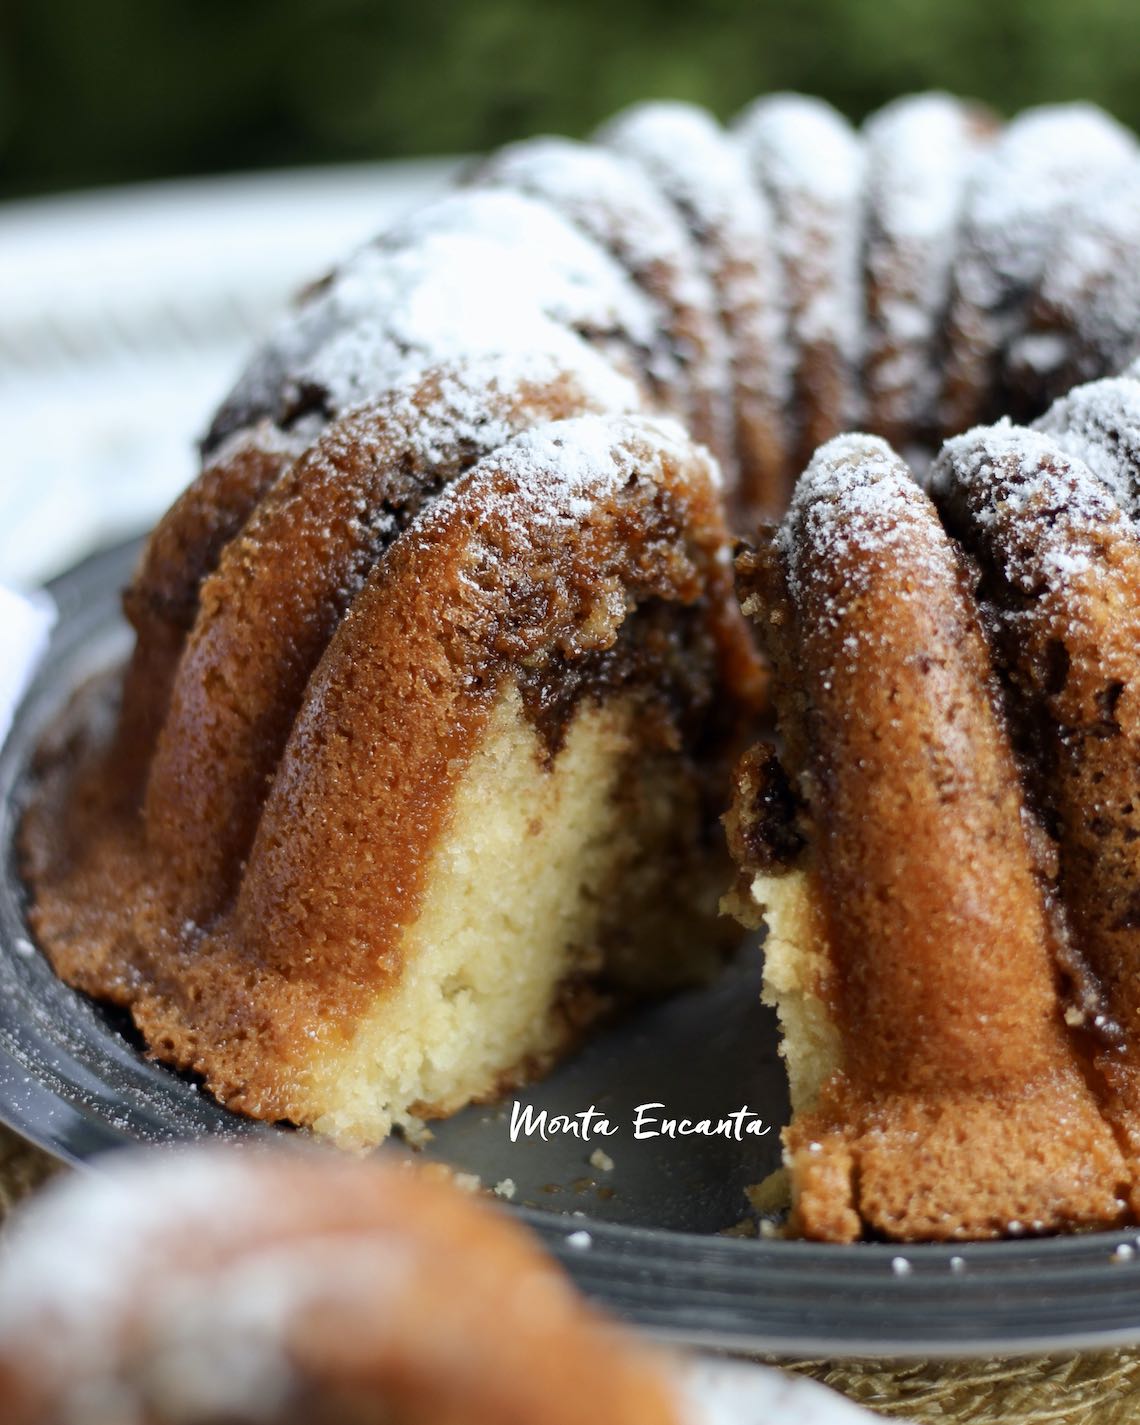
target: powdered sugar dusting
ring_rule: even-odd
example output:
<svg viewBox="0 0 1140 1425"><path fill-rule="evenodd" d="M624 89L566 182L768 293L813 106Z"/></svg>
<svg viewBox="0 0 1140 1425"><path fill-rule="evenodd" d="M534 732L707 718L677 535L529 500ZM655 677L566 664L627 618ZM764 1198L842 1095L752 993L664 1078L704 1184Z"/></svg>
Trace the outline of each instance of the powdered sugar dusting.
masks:
<svg viewBox="0 0 1140 1425"><path fill-rule="evenodd" d="M305 435L295 428L286 432L269 420L263 420L250 427L235 431L224 439L211 453L211 462L223 466L236 458L243 449L253 448L271 455L277 454L293 458L301 454L309 442Z"/></svg>
<svg viewBox="0 0 1140 1425"><path fill-rule="evenodd" d="M875 503L887 491L877 488L901 480L907 485L906 470L888 443L880 437L859 433L837 436L820 448L798 482L792 500L789 513L794 518L802 517L819 503L844 504L849 500Z"/></svg>
<svg viewBox="0 0 1140 1425"><path fill-rule="evenodd" d="M582 347L573 368L554 355L538 352L493 354L475 357L407 376L390 387L378 409L371 403L347 413L343 420L333 423L306 458L307 471L324 470L346 496L354 492L337 470L368 469L383 471L406 453L423 471L452 470L461 451L468 465L506 443L527 425L550 419L550 394L561 387L561 397L572 410L576 399L582 411L619 413L639 410L640 398L636 388L590 348ZM384 545L399 532L398 499L393 493L380 500L372 479L355 493L356 507L349 524L349 547L331 538L330 515L344 513L337 499L324 495L308 509L306 547L318 549L327 569L345 564L338 601L346 608L374 562L380 533ZM371 457L362 468L361 456Z"/></svg>
<svg viewBox="0 0 1140 1425"><path fill-rule="evenodd" d="M587 346L642 387L646 404L682 415L696 438L737 459L747 502L782 504L791 430L799 429L801 459L831 432L858 424L867 397L870 423L908 451L921 449L938 421L955 430L984 415L1002 372L1035 413L1063 381L1097 376L1132 359L1140 337L1140 152L1132 135L1091 105L1048 106L1023 113L990 141L991 123L973 105L933 92L900 100L869 119L863 140L827 103L796 94L766 95L742 113L730 136L704 110L681 103L637 104L602 127L598 146L545 137L506 147L475 170L474 186L436 201L363 248L308 294L250 366L214 424L210 445L266 416L307 445L331 419L429 366L505 352L543 352L572 367Z"/></svg>
<svg viewBox="0 0 1140 1425"><path fill-rule="evenodd" d="M631 375L638 377L659 337L652 307L612 258L542 203L509 192L467 192L440 200L360 251L284 323L243 377L223 412L222 429L268 414L283 425L316 405L326 419L379 394L410 371L487 353L546 351L573 361L572 353L585 337Z"/></svg>
<svg viewBox="0 0 1140 1425"><path fill-rule="evenodd" d="M1025 298L1039 283L1051 240L1063 220L1083 204L1091 192L1110 175L1136 163L1137 145L1131 134L1098 109L1081 103L1029 109L1010 123L977 167L968 189L965 221L954 271L954 292L949 331L952 366L951 380L972 388L974 394L966 405L951 404L945 415L951 426L976 414L984 405L997 373L990 369L1004 346L1019 335L1025 319Z"/></svg>
<svg viewBox="0 0 1140 1425"><path fill-rule="evenodd" d="M783 194L807 194L819 206L837 210L850 207L860 195L862 166L860 146L846 121L827 103L811 96L790 93L762 96L741 112L734 126L766 186Z"/></svg>
<svg viewBox="0 0 1140 1425"><path fill-rule="evenodd" d="M1026 111L1011 122L978 168L971 188L961 282L969 286L975 301L994 307L1011 287L1025 287L1040 274L1044 242L1050 235L1058 213L1072 206L1078 195L1085 194L1108 173L1136 162L1135 138L1103 112L1083 104L1040 107Z"/></svg>
<svg viewBox="0 0 1140 1425"><path fill-rule="evenodd" d="M768 196L774 213L776 243L791 296L791 327L794 345L801 354L805 345L831 346L851 369L860 363L864 341L862 275L864 153L862 144L845 120L823 101L791 94L764 96L742 113L735 127L750 160L754 179ZM833 413L840 425L851 425L858 417L857 393L852 381L847 409Z"/></svg>
<svg viewBox="0 0 1140 1425"><path fill-rule="evenodd" d="M497 353L475 356L435 369L439 394L434 402L413 401L414 394L422 389L421 375L406 379L393 393L397 402L407 403L405 424L418 452L430 463L449 457L458 443L488 451L510 439L515 432L514 424L500 414L502 401L525 389L540 391L562 381L570 382L585 408L601 412L633 412L641 408L641 397L635 385L589 347L577 347L568 363L563 355L539 351Z"/></svg>
<svg viewBox="0 0 1140 1425"><path fill-rule="evenodd" d="M58 1183L19 1215L0 1269L0 1341L38 1363L47 1378L73 1379L87 1405L109 1399L145 1414L144 1405L170 1418L253 1414L283 1402L292 1383L287 1356L288 1330L297 1312L323 1301L373 1293L380 1282L396 1293L413 1274L410 1249L393 1238L363 1232L322 1239L299 1235L249 1250L248 1240L272 1209L264 1194L271 1177L258 1169L259 1155L161 1150ZM139 1335L133 1351L137 1364L125 1373L119 1335L128 1318ZM185 1247L198 1241L210 1246L197 1260Z"/></svg>
<svg viewBox="0 0 1140 1425"><path fill-rule="evenodd" d="M1111 492L1120 505L1135 518L1140 509L1140 382L1130 376L1094 382L1078 387L1056 402L1036 424L1036 429L1050 434L1066 453L1082 461Z"/></svg>
<svg viewBox="0 0 1140 1425"><path fill-rule="evenodd" d="M24 1316L49 1307L96 1326L102 1310L114 1307L129 1275L145 1266L146 1254L155 1238L226 1212L236 1234L243 1230L241 1207L248 1181L244 1164L236 1157L155 1151L144 1160L138 1159L58 1183L23 1210L8 1235L7 1249L0 1261L0 1333L9 1334ZM129 1255L133 1243L139 1256Z"/></svg>
<svg viewBox="0 0 1140 1425"><path fill-rule="evenodd" d="M1075 383L1121 370L1140 350L1140 161L1135 161L1101 181L1066 210L1065 221L1052 225L1040 285L1029 312L1027 332L1014 343L1008 360L1013 380L1027 385L1039 400Z"/></svg>
<svg viewBox="0 0 1140 1425"><path fill-rule="evenodd" d="M580 501L593 491L599 494L618 489L628 480L632 470L647 449L677 461L700 464L712 484L717 482L717 465L693 447L681 423L665 417L632 416L615 419L589 415L532 428L493 456L496 466L522 480L530 470L545 470L551 507L568 497L576 519L581 512Z"/></svg>
<svg viewBox="0 0 1140 1425"><path fill-rule="evenodd" d="M866 124L868 222L866 268L870 322L865 373L873 425L903 443L931 428L940 382L936 347L949 298L951 270L966 183L991 128L975 108L945 94L931 93L903 98L878 111Z"/></svg>
<svg viewBox="0 0 1140 1425"><path fill-rule="evenodd" d="M557 138L539 138L512 145L498 151L475 172L475 181L484 186L504 186L547 202L606 250L626 269L654 306L663 346L652 353L650 374L672 393L672 405L688 410L698 424L697 434L723 452L727 437L727 358L723 328L715 317L715 301L711 283L688 230L672 206L633 161L599 147Z"/></svg>
<svg viewBox="0 0 1140 1425"><path fill-rule="evenodd" d="M756 421L782 449L785 408L791 396L792 368L785 299L775 250L772 215L766 197L753 186L743 153L707 112L695 106L674 102L636 104L615 117L599 131L598 140L637 162L678 209L694 236L713 286L728 339L738 428L737 445L743 464L761 458L751 426Z"/></svg>
<svg viewBox="0 0 1140 1425"><path fill-rule="evenodd" d="M788 1421L801 1425L868 1425L872 1417L861 1407L823 1384L773 1367L707 1357L694 1357L678 1366L685 1425L768 1425L772 1422Z"/></svg>
<svg viewBox="0 0 1140 1425"><path fill-rule="evenodd" d="M394 1298L416 1277L412 1251L408 1243L361 1234L322 1241L312 1238L286 1242L216 1268L204 1280L168 1281L147 1313L145 1362L134 1383L140 1399L172 1419L262 1417L287 1405L296 1381L289 1348L291 1332L299 1316L323 1309L342 1309L354 1299L373 1300L381 1288Z"/></svg>
<svg viewBox="0 0 1140 1425"><path fill-rule="evenodd" d="M598 492L617 486L622 477L622 455L619 435L611 422L596 418L584 417L567 422L550 423L526 432L494 455L494 464L517 481L523 481L535 470L543 470L545 478L543 510L552 520L566 515L571 523L577 522L587 510Z"/></svg>
<svg viewBox="0 0 1140 1425"><path fill-rule="evenodd" d="M766 364L771 398L785 400L790 393L790 358L787 351L786 318L773 251L772 216L765 199L753 187L743 155L707 111L681 103L659 102L632 106L599 130L599 140L638 162L683 215L699 243L709 274L714 281L738 354L769 353Z"/></svg>
<svg viewBox="0 0 1140 1425"><path fill-rule="evenodd" d="M683 463L687 470L700 470L711 485L717 482L718 468L714 460L692 444L682 426L671 419L639 415L623 416L586 415L534 426L499 448L448 490L419 518L418 526L427 533L449 521L454 504L465 499L468 487L480 487L480 527L489 537L472 544L470 567L477 582L480 570L498 561L494 530L509 528L515 548L527 543L548 547L564 533L568 535L588 521L597 503L618 494L632 477L654 470L662 457Z"/></svg>
<svg viewBox="0 0 1140 1425"><path fill-rule="evenodd" d="M588 347L573 348L570 362L563 355L541 351L487 353L405 375L386 392L383 403L385 413L426 467L452 458L457 447L488 451L512 438L517 429L517 416L508 416L506 407L517 403L522 392L534 391L540 402L544 391L565 382L586 410L602 412L632 412L641 409L641 398L636 386ZM351 419L353 411L345 423L330 428L323 439L331 449L341 440L355 446L378 439L368 423ZM357 410L364 414L373 408L369 402ZM435 387L433 396L424 398L428 387Z"/></svg>
<svg viewBox="0 0 1140 1425"><path fill-rule="evenodd" d="M1110 492L1080 460L1068 455L1054 436L1005 422L978 428L947 442L931 470L932 493L939 504L962 504L971 528L979 534L1000 562L1006 581L1028 597L1039 598L1043 588L1059 594L1095 569L1106 537L1127 536L1132 528Z"/></svg>
<svg viewBox="0 0 1140 1425"><path fill-rule="evenodd" d="M505 146L490 157L472 176L480 186L503 186L545 200L620 259L636 278L663 263L674 273L682 301L696 305L709 297L708 285L701 280L694 248L672 209L634 163L602 148L557 137L543 137Z"/></svg>
<svg viewBox="0 0 1140 1425"><path fill-rule="evenodd" d="M726 233L737 229L754 234L770 233L770 216L751 188L746 164L736 145L731 142L711 114L697 106L673 101L661 101L637 104L619 113L597 132L599 141L639 164L686 217L698 238L710 232Z"/></svg>
<svg viewBox="0 0 1140 1425"><path fill-rule="evenodd" d="M818 579L823 571L848 562L857 550L864 572L869 574L868 556L898 549L916 566L925 559L940 559L944 567L947 553L931 506L908 469L885 441L866 434L847 434L822 445L799 480L790 507L777 536L794 602L800 603L807 594L804 578ZM838 620L842 612L831 599L825 599L826 618ZM857 572L853 567L845 574L844 597L854 589Z"/></svg>

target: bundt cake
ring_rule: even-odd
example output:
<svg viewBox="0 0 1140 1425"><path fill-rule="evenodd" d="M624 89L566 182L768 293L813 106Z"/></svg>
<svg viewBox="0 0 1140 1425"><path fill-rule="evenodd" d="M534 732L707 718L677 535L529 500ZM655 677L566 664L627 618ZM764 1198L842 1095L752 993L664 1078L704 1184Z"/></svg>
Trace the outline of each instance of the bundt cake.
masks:
<svg viewBox="0 0 1140 1425"><path fill-rule="evenodd" d="M696 1425L710 1416L689 1409L679 1371L591 1309L521 1228L490 1206L424 1174L328 1154L199 1150L132 1155L48 1189L15 1223L0 1272L0 1391L7 1425L108 1425L109 1421L170 1425L379 1425L383 1422L453 1422L457 1425Z"/></svg>
<svg viewBox="0 0 1140 1425"><path fill-rule="evenodd" d="M687 104L640 104L607 122L593 143L532 139L481 160L454 191L397 224L305 292L223 402L203 442L203 473L154 531L124 602L138 639L111 719L100 689L82 696L42 749L20 843L35 935L66 981L129 1008L153 1055L198 1074L226 1105L362 1145L537 1074L608 1006L712 974L739 932L714 907L734 876L719 828L737 756L775 705L780 736L739 761L728 825L740 917L767 923L767 991L782 1016L795 1111L787 1140L800 1230L815 1236L963 1237L1087 1226L1140 1217L1133 1077L1131 775L1132 526L1140 456L1134 289L1140 150L1131 134L1087 105L1052 106L1003 123L979 106L939 94L898 100L857 130L822 101L778 94L758 100L728 130ZM763 667L733 595L728 529L746 539L738 581L770 667ZM966 429L1007 413L1038 427Z"/></svg>

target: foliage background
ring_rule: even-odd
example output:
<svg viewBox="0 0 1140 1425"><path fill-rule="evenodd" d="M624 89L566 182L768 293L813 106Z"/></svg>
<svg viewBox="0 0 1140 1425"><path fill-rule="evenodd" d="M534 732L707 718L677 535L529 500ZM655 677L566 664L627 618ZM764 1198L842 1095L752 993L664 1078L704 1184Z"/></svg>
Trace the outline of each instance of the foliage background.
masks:
<svg viewBox="0 0 1140 1425"><path fill-rule="evenodd" d="M235 169L481 149L509 137L547 130L582 134L612 110L639 97L667 95L695 99L726 116L765 88L799 88L823 94L855 118L900 92L937 85L984 98L1004 112L1047 99L1090 97L1140 128L1140 0L719 0L210 0L0 0L0 195Z"/></svg>

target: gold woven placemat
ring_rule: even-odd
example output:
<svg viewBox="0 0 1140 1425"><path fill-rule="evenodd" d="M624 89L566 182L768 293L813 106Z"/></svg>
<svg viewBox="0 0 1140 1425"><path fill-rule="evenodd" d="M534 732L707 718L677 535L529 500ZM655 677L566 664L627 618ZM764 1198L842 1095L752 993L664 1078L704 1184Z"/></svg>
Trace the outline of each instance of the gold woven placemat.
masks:
<svg viewBox="0 0 1140 1425"><path fill-rule="evenodd" d="M840 1390L857 1402L885 1415L925 1422L969 1422L978 1425L1043 1425L1047 1422L1070 1425L1131 1425L1140 1420L1140 1352L1120 1350L1063 1357L1038 1356L1018 1359L960 1362L780 1362Z"/></svg>
<svg viewBox="0 0 1140 1425"><path fill-rule="evenodd" d="M10 1130L0 1125L0 1221L7 1216L13 1207L59 1169L57 1164L45 1154L27 1143Z"/></svg>
<svg viewBox="0 0 1140 1425"><path fill-rule="evenodd" d="M859 1403L885 1415L925 1422L969 1422L973 1425L1074 1425L1140 1425L1140 1350L1121 1350L1060 1358L1043 1356L1018 1359L962 1362L862 1362L782 1361L778 1363L835 1387ZM60 1168L49 1158L0 1125L0 1219Z"/></svg>

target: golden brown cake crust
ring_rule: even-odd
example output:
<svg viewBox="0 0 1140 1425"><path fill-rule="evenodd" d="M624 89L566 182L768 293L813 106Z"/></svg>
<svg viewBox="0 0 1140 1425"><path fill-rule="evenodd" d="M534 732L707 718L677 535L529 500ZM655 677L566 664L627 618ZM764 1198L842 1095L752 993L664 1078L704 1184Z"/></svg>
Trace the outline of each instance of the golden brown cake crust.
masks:
<svg viewBox="0 0 1140 1425"><path fill-rule="evenodd" d="M494 1425L680 1425L678 1395L661 1360L585 1306L560 1271L506 1215L407 1165L362 1164L324 1153L199 1150L128 1159L57 1188L17 1225L5 1287L11 1315L0 1315L0 1386L8 1425L57 1425L77 1397L120 1400L131 1419L161 1425L256 1418L270 1425L371 1420ZM28 1252L37 1253L35 1274L20 1275ZM53 1274L44 1257L64 1268Z"/></svg>
<svg viewBox="0 0 1140 1425"><path fill-rule="evenodd" d="M980 570L979 598L991 628L995 663L1006 677L1015 724L1032 767L1031 784L1060 851L1058 887L1073 939L1092 974L1077 1011L1095 1049L1094 1062L1111 1090L1114 1117L1126 1128L1134 1175L1140 1146L1140 987L1135 979L1140 950L1140 538L1108 488L1051 436L1003 426L975 431L946 445L932 472L935 494L948 528L975 554Z"/></svg>
<svg viewBox="0 0 1140 1425"><path fill-rule="evenodd" d="M981 1237L1119 1221L1127 1174L1113 1137L1086 1086L1061 1020L1054 980L1054 934L990 672L987 646L971 599L969 571L940 527L934 508L887 446L868 437L849 437L823 448L806 474L767 564L746 563L744 574L776 661L789 766L811 827L811 866L823 900L833 981L819 988L843 1034L843 1069L825 1085L816 1110L796 1117L786 1139L799 1182L798 1221L808 1235L848 1238L868 1228L898 1238Z"/></svg>
<svg viewBox="0 0 1140 1425"><path fill-rule="evenodd" d="M721 510L709 461L673 427L644 418L585 417L524 435L463 476L407 529L369 573L311 677L263 807L236 902L201 924L184 915L181 869L135 816L109 821L96 776L73 793L64 757L24 822L25 869L36 893L32 922L62 976L90 992L128 1003L155 1054L201 1073L222 1101L262 1117L309 1121L303 1066L322 1044L340 1044L372 997L400 977L399 931L415 917L433 847L445 824L450 800L501 689L514 682L550 749L557 752L559 723L581 698L602 701L624 689L643 700L643 737L680 753L695 715L714 741L754 695L756 664L733 598ZM59 800L71 797L67 838L61 836Z"/></svg>
<svg viewBox="0 0 1140 1425"><path fill-rule="evenodd" d="M256 505L297 453L298 446L266 421L238 434L219 449L151 531L132 582L123 595L124 610L136 633L136 643L125 675L119 741L125 798L139 794L137 773L154 745L166 711L171 686L186 637L196 618L200 584L215 568L224 548L239 532Z"/></svg>
<svg viewBox="0 0 1140 1425"><path fill-rule="evenodd" d="M548 373L537 361L528 376L490 362L438 371L390 392L383 400L335 423L274 486L199 592L197 617L179 664L162 732L149 773L145 805L148 839L180 881L184 914L205 919L227 900L250 847L264 798L315 665L373 565L426 504L482 456L532 425L603 408L600 397L566 372Z"/></svg>

